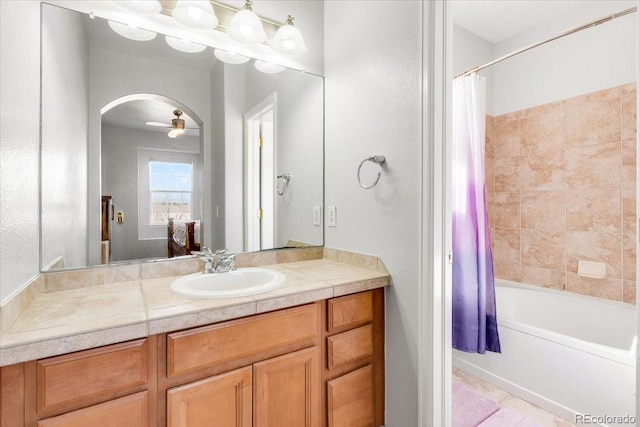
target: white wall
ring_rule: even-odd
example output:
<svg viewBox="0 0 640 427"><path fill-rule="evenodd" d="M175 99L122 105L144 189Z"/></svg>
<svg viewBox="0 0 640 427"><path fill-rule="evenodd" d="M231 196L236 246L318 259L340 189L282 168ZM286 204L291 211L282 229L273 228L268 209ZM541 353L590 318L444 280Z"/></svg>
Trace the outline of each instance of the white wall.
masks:
<svg viewBox="0 0 640 427"><path fill-rule="evenodd" d="M508 59L492 67L495 84L493 97L494 101L493 115L499 115L553 102L588 93L636 81L638 49L637 42L637 22L636 15L632 14L563 38ZM585 2L585 10L583 14L573 14L570 26L566 18L539 27L495 45L494 56L498 57L533 42L542 40L572 26L582 24L604 16L605 11L595 7L597 3L602 7L617 4L618 8L629 6L630 2Z"/></svg>
<svg viewBox="0 0 640 427"><path fill-rule="evenodd" d="M494 45L459 26L453 25L453 75L457 76L462 73L489 62L494 59ZM493 84L494 80L492 66L479 72L480 75L487 77L487 114L493 114Z"/></svg>
<svg viewBox="0 0 640 427"><path fill-rule="evenodd" d="M87 242L87 188L85 184L87 173L87 135L89 80L89 49L82 14L69 14L65 9L47 8L47 19L43 19L42 60L42 176L48 177L41 182L42 199L41 204L42 266L48 265L58 257L62 257L65 264L70 266L87 265L87 247L82 242ZM51 26L52 21L60 25Z"/></svg>
<svg viewBox="0 0 640 427"><path fill-rule="evenodd" d="M90 66L91 88L89 107L89 170L94 171L100 170L99 148L100 128L100 109L112 101L126 95L137 94L158 94L175 100L187 106L204 122L202 132L205 188L215 189L218 184L212 175L211 167L212 151L212 141L210 120L211 116L211 100L210 77L208 72L195 70L114 52L90 48ZM208 246L212 240L211 231L216 225L211 220L211 194L205 191L203 223L203 242ZM90 206L90 232L99 238L100 205ZM89 197L99 201L100 185L97 174L89 174ZM90 247L89 264L98 264L100 244L98 239ZM153 69L154 73L149 73L148 69Z"/></svg>
<svg viewBox="0 0 640 427"><path fill-rule="evenodd" d="M636 81L637 54L637 27L635 15L632 14L560 39L521 54L484 69L479 73L487 76L487 112L492 115L500 115ZM579 9L549 20L542 24L494 45L462 28L454 25L453 50L453 70L455 75L532 44L549 38L565 31L635 5L635 1L601 1L597 2L584 2Z"/></svg>
<svg viewBox="0 0 640 427"><path fill-rule="evenodd" d="M115 211L124 211L124 223L120 225L116 221L112 222L111 261L133 260L147 258L159 258L167 256L167 238L138 240L138 201L139 197L138 160L138 147L165 150L199 153L200 149L200 138L184 135L174 140L168 138L165 133L112 126L102 124L101 152L102 176L102 195L113 195L113 203ZM175 146L179 141L179 147Z"/></svg>
<svg viewBox="0 0 640 427"><path fill-rule="evenodd" d="M418 378L418 355L419 245L421 185L421 86L422 66L421 49L422 27L422 5L420 1L325 1L325 70L326 92L325 120L326 168L326 206L337 206L337 228L326 228L326 246L379 255L391 272L392 282L386 293L386 423L390 426L414 426L418 423ZM372 190L363 190L356 181L356 170L361 159L375 154L386 156L387 162L378 186ZM370 172L375 171L375 165L368 165Z"/></svg>
<svg viewBox="0 0 640 427"><path fill-rule="evenodd" d="M322 206L323 200L323 92L323 82L321 77L290 70L273 75L260 72L250 65L246 70L246 111L250 110L272 94L276 92L276 146L275 175L289 173L292 177L283 196L279 196L274 191L276 218L276 234L274 242L275 247L285 246L289 240L321 245L323 240L322 226L313 226L313 206Z"/></svg>
<svg viewBox="0 0 640 427"><path fill-rule="evenodd" d="M322 163L323 155L323 92L322 77L288 70L276 75L265 74L257 71L251 62L243 66L225 65L214 70L215 80L224 80L223 96L225 179L225 247L234 252L244 250L244 216L238 212L244 213L244 144L243 133L245 112L251 109L273 93L277 93L277 147L276 174L291 173L293 177L285 197L276 197L277 223L276 247L284 246L290 239L322 245L322 226L312 226L313 205L322 206L323 200Z"/></svg>
<svg viewBox="0 0 640 427"><path fill-rule="evenodd" d="M0 185L0 301L4 302L39 272L39 225L38 206L39 200L38 185L40 76L40 2L16 1L0 1L0 84Z"/></svg>
<svg viewBox="0 0 640 427"><path fill-rule="evenodd" d="M243 252L245 247L244 222L244 184L243 150L244 138L243 117L245 110L245 66L226 64L219 64L215 70L220 73L224 86L219 90L224 106L221 125L224 131L223 137L224 157L222 157L225 183L224 215L225 219L224 247L231 252Z"/></svg>

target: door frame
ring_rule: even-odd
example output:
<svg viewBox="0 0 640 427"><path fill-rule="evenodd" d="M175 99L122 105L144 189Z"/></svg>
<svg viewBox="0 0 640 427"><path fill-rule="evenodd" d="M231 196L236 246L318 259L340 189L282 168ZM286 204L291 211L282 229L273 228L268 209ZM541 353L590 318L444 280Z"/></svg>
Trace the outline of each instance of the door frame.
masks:
<svg viewBox="0 0 640 427"><path fill-rule="evenodd" d="M244 171L245 176L244 197L246 204L244 211L245 235L245 247L247 251L254 251L263 249L263 225L265 221L269 221L270 235L266 238L273 243L277 234L275 193L274 189L275 183L275 171L277 167L277 94L272 93L244 114ZM267 146L269 151L268 158L267 171L261 159L255 157L257 142L258 138L263 138L262 115L271 114L272 120L272 129ZM269 211L260 219L255 216L258 208ZM264 146L260 149L265 150Z"/></svg>
<svg viewBox="0 0 640 427"><path fill-rule="evenodd" d="M450 108L452 81L452 24L448 2L441 0L423 0L423 27L422 123L421 244L420 248L419 327L418 353L419 357L419 426L451 426L451 267L448 256L451 250L451 199L450 195L451 145L451 114Z"/></svg>
<svg viewBox="0 0 640 427"><path fill-rule="evenodd" d="M418 344L419 360L419 426L424 427L446 427L451 425L451 282L451 267L448 261L448 255L451 248L451 202L450 197L451 181L452 113L450 109L452 94L452 35L453 25L449 3L443 0L423 0L423 36L422 114L423 120L422 149L421 228L419 310L419 340ZM636 352L636 416L640 415L640 353ZM636 173L636 223L640 225L640 169ZM640 255L640 233L636 237L636 248ZM640 278L640 256L636 259L636 270ZM636 332L640 331L640 316L636 316ZM636 18L640 30L640 13L636 12ZM640 147L637 146L636 159L640 159ZM636 310L640 310L640 299L636 300ZM640 111L640 97L636 97L637 106ZM640 115L636 125L640 130ZM637 42L640 47L640 31ZM640 79L640 67L636 81ZM640 0L635 2L640 7Z"/></svg>

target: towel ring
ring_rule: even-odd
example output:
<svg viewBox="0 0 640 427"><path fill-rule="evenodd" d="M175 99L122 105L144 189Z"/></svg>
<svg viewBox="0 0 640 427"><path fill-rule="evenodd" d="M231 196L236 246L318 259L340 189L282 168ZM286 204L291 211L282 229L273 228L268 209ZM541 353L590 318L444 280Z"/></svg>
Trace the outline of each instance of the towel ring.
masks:
<svg viewBox="0 0 640 427"><path fill-rule="evenodd" d="M286 174L278 175L277 177L276 186L276 190L278 195L283 196L285 192L289 182L292 176L288 173L284 173ZM283 182L283 186L282 191L280 190L279 185L279 183L281 178Z"/></svg>
<svg viewBox="0 0 640 427"><path fill-rule="evenodd" d="M357 179L360 186L365 189L370 189L376 186L381 176L380 171L375 181L372 185L367 186L363 184L360 175L362 166L368 161L370 161L376 164L380 165L385 164L386 160L384 156L375 155L362 160L358 168L357 173Z"/></svg>

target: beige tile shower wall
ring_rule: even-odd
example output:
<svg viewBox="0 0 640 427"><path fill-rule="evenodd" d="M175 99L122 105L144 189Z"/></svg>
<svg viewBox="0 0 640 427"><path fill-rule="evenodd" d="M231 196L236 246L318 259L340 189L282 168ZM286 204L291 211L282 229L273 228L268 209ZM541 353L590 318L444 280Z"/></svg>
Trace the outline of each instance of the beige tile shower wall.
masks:
<svg viewBox="0 0 640 427"><path fill-rule="evenodd" d="M634 83L495 117L488 116L486 123L486 187L493 246L495 275L499 278L629 303L636 303L636 211L636 108L637 84ZM590 279L576 275L579 259L606 263L606 276L602 279Z"/></svg>

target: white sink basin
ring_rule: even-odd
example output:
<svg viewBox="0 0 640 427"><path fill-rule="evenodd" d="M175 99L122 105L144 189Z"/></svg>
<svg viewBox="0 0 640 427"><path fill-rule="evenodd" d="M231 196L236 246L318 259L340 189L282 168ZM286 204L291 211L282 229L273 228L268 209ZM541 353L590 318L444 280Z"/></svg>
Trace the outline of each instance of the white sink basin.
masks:
<svg viewBox="0 0 640 427"><path fill-rule="evenodd" d="M285 280L284 275L277 271L259 268L244 268L224 273L213 273L209 274L197 273L182 277L174 281L171 285L171 290L177 293L191 297L206 298L226 298L247 296L254 295L270 291L279 287Z"/></svg>

